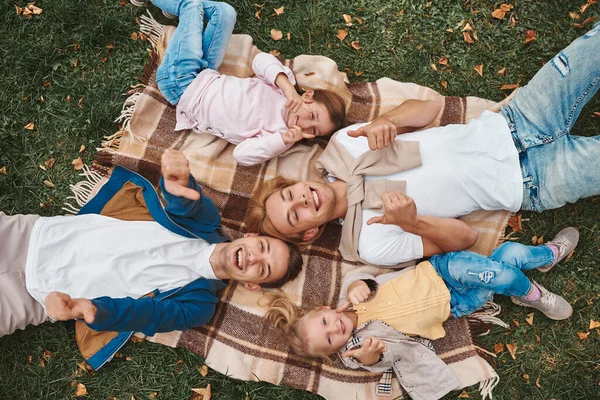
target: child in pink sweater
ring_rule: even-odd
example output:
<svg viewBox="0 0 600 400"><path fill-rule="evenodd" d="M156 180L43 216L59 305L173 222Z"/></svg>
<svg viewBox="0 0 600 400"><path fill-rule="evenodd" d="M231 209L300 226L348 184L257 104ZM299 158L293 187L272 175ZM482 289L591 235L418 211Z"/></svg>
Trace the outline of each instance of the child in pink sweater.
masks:
<svg viewBox="0 0 600 400"><path fill-rule="evenodd" d="M170 103L177 106L177 119L176 130L186 129L213 134L237 145L233 156L240 164L255 165L277 156L300 140L329 135L341 127L345 119L345 104L340 96L330 91L322 90L307 91L300 95L295 88L296 81L293 73L270 54L262 53L256 56L252 66L256 78L240 78L218 74L217 70L223 59L235 22L236 14L233 8L225 3L202 0L153 0L154 4L166 12L179 17L179 24L169 43L161 64L157 70L156 79L160 91Z"/></svg>

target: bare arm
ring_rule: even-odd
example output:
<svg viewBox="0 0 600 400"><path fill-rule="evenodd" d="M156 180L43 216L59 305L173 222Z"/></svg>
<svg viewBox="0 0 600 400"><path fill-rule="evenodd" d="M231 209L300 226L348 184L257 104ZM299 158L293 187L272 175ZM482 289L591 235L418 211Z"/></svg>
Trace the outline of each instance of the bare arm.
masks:
<svg viewBox="0 0 600 400"><path fill-rule="evenodd" d="M393 224L397 225L405 231L422 237L424 257L444 252L465 250L474 245L478 237L478 232L465 223L455 218L446 218L418 215L413 199L399 192L383 193L382 200L385 207L385 215L371 218L367 221L368 225L375 223Z"/></svg>
<svg viewBox="0 0 600 400"><path fill-rule="evenodd" d="M407 100L396 108L381 115L369 124L354 131L348 131L348 135L352 137L364 136L368 138L369 146L371 150L381 149L390 145L395 141L396 135L414 131L424 127L433 122L439 113L441 108L441 102L430 100Z"/></svg>

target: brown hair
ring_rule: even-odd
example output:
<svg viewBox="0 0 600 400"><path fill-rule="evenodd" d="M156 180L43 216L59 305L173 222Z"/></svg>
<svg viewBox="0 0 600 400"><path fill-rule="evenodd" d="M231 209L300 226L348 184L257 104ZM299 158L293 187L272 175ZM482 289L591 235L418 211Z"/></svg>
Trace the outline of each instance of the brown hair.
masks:
<svg viewBox="0 0 600 400"><path fill-rule="evenodd" d="M290 346L295 353L301 356L306 356L318 358L319 360L330 364L331 360L323 351L312 348L306 339L307 337L304 325L310 315L319 310L315 308L305 311L292 302L282 291L277 292L266 292L258 303L269 307L264 317L268 321L272 323L277 327L283 330Z"/></svg>
<svg viewBox="0 0 600 400"><path fill-rule="evenodd" d="M306 247L320 237L323 231L323 227L319 227L318 234L307 240L303 240L303 236L304 232L293 234L289 236L285 236L278 231L273 225L266 212L266 200L273 194L285 188L298 183L298 181L278 176L263 183L259 189L253 194L249 201L248 208L245 220L245 223L249 232L256 232L277 238L287 242L297 244L301 249Z"/></svg>
<svg viewBox="0 0 600 400"><path fill-rule="evenodd" d="M279 288L289 281L294 280L298 276L302 269L303 265L303 261L300 249L296 244L285 242L288 248L289 252L289 257L288 268L285 275L277 281L266 283L259 284L263 288Z"/></svg>
<svg viewBox="0 0 600 400"><path fill-rule="evenodd" d="M313 100L322 104L328 112L330 118L334 125L334 128L331 134L337 131L343 127L345 123L346 113L346 106L344 101L341 96L331 90L314 89Z"/></svg>

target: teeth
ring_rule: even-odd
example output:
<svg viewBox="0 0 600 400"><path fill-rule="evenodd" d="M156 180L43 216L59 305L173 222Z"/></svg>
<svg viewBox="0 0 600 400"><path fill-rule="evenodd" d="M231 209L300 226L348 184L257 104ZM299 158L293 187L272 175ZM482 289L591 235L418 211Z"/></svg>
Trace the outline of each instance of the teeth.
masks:
<svg viewBox="0 0 600 400"><path fill-rule="evenodd" d="M317 210L320 206L320 202L317 194L316 191L315 191L311 189L311 191Z"/></svg>
<svg viewBox="0 0 600 400"><path fill-rule="evenodd" d="M237 254L237 258L238 266L239 267L241 268L242 262L242 252L241 250L242 249L238 250Z"/></svg>

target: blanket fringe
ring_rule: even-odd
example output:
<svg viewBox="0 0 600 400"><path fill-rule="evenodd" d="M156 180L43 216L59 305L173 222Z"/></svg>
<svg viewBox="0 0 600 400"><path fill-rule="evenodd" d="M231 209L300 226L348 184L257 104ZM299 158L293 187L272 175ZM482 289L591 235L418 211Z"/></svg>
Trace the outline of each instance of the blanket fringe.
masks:
<svg viewBox="0 0 600 400"><path fill-rule="evenodd" d="M73 185L68 186L74 195L67 197L67 200L73 200L76 205L68 202L63 203L65 207L61 209L69 214L76 215L79 211L90 199L92 195L94 187L99 183L104 176L100 171L93 170L88 166L84 164L82 172L78 175L84 177L85 179Z"/></svg>
<svg viewBox="0 0 600 400"><path fill-rule="evenodd" d="M122 126L121 131L125 131L129 132L130 141L131 143L139 140L139 141L143 142L147 139L145 137L137 135L131 130L131 119L135 111L137 102L142 94L142 92L135 92L126 99L122 108L121 115L113 122L119 122ZM115 135L111 135L103 142L103 146L107 142ZM107 147L113 148L112 143ZM121 132L117 132L118 135Z"/></svg>
<svg viewBox="0 0 600 400"><path fill-rule="evenodd" d="M508 329L509 325L497 317L502 311L501 307L497 304L490 300L491 301L486 302L481 309L467 317L470 326L474 334L478 336L487 335L491 330L492 325L496 325Z"/></svg>
<svg viewBox="0 0 600 400"><path fill-rule="evenodd" d="M488 379L481 382L480 381L479 387L480 395L481 395L483 400L484 400L489 397L491 399L493 398L492 393L493 389L496 387L500 380L499 376L497 374L493 377Z"/></svg>
<svg viewBox="0 0 600 400"><path fill-rule="evenodd" d="M164 30L162 26L159 22L155 20L149 11L147 11L147 15L141 15L140 31L146 35L152 44L153 48L156 50L161 43L164 36Z"/></svg>

